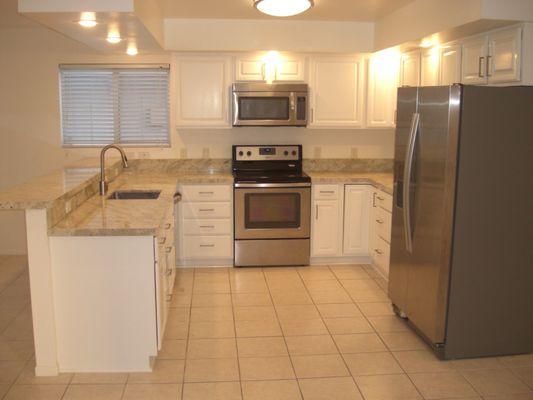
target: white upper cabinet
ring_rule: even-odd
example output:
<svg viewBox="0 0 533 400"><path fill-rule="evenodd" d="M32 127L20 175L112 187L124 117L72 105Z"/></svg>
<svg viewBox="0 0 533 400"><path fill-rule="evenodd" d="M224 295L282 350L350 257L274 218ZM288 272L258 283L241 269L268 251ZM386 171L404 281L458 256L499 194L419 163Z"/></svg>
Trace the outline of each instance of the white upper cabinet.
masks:
<svg viewBox="0 0 533 400"><path fill-rule="evenodd" d="M395 115L397 89L399 78L399 64L400 54L392 49L372 54L368 61L366 112L366 125L369 127L392 127L396 124L394 119Z"/></svg>
<svg viewBox="0 0 533 400"><path fill-rule="evenodd" d="M229 57L219 56L206 56L204 57L175 57L175 67L176 107L175 111L176 125L183 127L197 127L226 128L230 127L229 118L229 95L231 62Z"/></svg>
<svg viewBox="0 0 533 400"><path fill-rule="evenodd" d="M420 85L420 50L415 50L401 55L400 66L400 86L405 86L416 87Z"/></svg>
<svg viewBox="0 0 533 400"><path fill-rule="evenodd" d="M310 59L310 84L311 110L309 128L353 128L362 126L364 73L362 57L322 57Z"/></svg>
<svg viewBox="0 0 533 400"><path fill-rule="evenodd" d="M274 82L285 81L305 81L305 61L303 57L292 54L282 54L278 53L270 54L253 53L240 55L236 57L235 77L235 81L254 81L261 82L270 81Z"/></svg>
<svg viewBox="0 0 533 400"><path fill-rule="evenodd" d="M462 45L462 77L461 82L465 84L474 84L478 85L486 83L486 57L488 52L487 39L486 35L474 38L464 41Z"/></svg>
<svg viewBox="0 0 533 400"><path fill-rule="evenodd" d="M439 50L440 54L439 58L440 60L440 64L439 85L449 85L461 82L461 46L458 44L443 45Z"/></svg>
<svg viewBox="0 0 533 400"><path fill-rule="evenodd" d="M364 185L345 185L344 213L344 228L343 255L360 256L364 256L369 254L369 238L370 216L370 205L371 187Z"/></svg>
<svg viewBox="0 0 533 400"><path fill-rule="evenodd" d="M438 48L434 47L435 48L424 49L421 53L421 67L420 82L420 86L435 86L439 84L439 62L440 54Z"/></svg>
<svg viewBox="0 0 533 400"><path fill-rule="evenodd" d="M521 56L522 29L518 27L499 31L489 34L488 39L487 74L488 83L495 83L515 82L520 81L521 77L521 67L520 69Z"/></svg>

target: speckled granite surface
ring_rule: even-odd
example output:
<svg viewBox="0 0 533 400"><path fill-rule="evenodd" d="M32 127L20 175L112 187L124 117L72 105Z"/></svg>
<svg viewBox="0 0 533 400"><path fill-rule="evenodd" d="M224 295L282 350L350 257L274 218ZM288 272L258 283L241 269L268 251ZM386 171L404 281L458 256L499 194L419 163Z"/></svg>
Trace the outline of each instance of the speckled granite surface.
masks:
<svg viewBox="0 0 533 400"><path fill-rule="evenodd" d="M313 184L326 183L345 183L349 184L351 183L370 184L387 193L392 195L393 191L393 173L365 172L357 172L341 171L337 172L315 171L305 171L311 177Z"/></svg>

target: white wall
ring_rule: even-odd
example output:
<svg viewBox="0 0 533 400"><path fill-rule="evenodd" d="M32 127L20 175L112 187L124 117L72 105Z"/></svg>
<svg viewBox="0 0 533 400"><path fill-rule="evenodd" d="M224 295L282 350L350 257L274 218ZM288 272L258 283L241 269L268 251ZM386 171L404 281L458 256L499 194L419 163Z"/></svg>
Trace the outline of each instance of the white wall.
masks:
<svg viewBox="0 0 533 400"><path fill-rule="evenodd" d="M49 30L17 14L15 0L1 0L0 5L0 190L20 183L32 177L45 174L84 157L97 154L97 149L61 149L58 86L58 63L137 62L171 62L168 54L150 55L137 58L104 56L55 32ZM129 154L147 151L152 158L176 158L180 156L180 150L186 147L187 157L202 158L203 148L209 148L210 157L230 157L230 145L240 143L303 143L305 157L313 157L316 147L321 148L322 157L349 157L354 147L359 157L392 157L392 130L378 131L318 131L294 128L243 128L226 130L172 130L172 147L161 149L129 149ZM0 211L0 254L20 254L25 252L25 236L23 212Z"/></svg>

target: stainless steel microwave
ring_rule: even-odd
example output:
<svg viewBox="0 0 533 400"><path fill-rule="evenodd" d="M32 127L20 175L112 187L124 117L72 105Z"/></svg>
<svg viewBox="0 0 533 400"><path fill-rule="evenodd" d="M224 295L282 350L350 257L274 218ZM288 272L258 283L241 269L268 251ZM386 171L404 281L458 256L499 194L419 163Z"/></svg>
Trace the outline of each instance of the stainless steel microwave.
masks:
<svg viewBox="0 0 533 400"><path fill-rule="evenodd" d="M307 126L307 120L308 86L305 84L277 84L255 83L237 83L232 85L233 111L233 126Z"/></svg>

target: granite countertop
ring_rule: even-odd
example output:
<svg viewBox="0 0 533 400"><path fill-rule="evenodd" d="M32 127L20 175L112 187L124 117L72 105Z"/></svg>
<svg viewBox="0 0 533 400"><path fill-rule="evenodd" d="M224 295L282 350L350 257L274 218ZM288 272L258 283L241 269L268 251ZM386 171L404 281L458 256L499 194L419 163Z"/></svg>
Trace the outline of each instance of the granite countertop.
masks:
<svg viewBox="0 0 533 400"><path fill-rule="evenodd" d="M392 195L393 191L393 173L373 172L363 172L341 171L334 172L314 171L305 171L311 177L313 184L322 183L361 183L370 184L387 193Z"/></svg>
<svg viewBox="0 0 533 400"><path fill-rule="evenodd" d="M176 190L177 184L184 183L231 183L233 179L231 173L177 173L161 174L134 172L122 172L109 186L108 195L117 190L161 190L160 198L152 200L109 200L106 196L94 195L50 229L50 236L134 236L157 235L173 208L173 196Z"/></svg>

